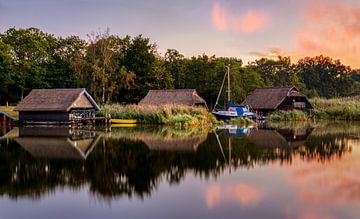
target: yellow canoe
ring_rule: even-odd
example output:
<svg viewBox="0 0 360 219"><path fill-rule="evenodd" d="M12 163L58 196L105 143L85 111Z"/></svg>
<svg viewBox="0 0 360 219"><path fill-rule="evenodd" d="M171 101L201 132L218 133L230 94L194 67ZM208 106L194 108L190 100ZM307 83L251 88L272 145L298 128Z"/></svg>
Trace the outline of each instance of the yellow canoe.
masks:
<svg viewBox="0 0 360 219"><path fill-rule="evenodd" d="M111 128L126 128L135 127L138 125L136 124L111 124Z"/></svg>
<svg viewBox="0 0 360 219"><path fill-rule="evenodd" d="M137 120L129 119L111 119L111 124L136 124L137 122Z"/></svg>

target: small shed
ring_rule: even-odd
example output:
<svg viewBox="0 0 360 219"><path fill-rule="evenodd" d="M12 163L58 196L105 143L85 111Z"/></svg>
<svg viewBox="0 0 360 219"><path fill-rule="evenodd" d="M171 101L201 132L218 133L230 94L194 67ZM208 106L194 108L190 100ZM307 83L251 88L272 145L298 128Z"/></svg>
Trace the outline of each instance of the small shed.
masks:
<svg viewBox="0 0 360 219"><path fill-rule="evenodd" d="M308 100L306 96L299 91L296 87L273 87L269 88L260 88L256 89L253 93L248 96L242 104L248 105L251 109L255 111L261 115L265 115L270 112L277 110L291 110L295 109L302 110L308 110L313 109L311 104Z"/></svg>
<svg viewBox="0 0 360 219"><path fill-rule="evenodd" d="M70 124L73 122L93 122L95 118L95 112L100 110L99 107L90 95L85 88L77 88L75 89L33 89L17 106L14 110L19 112L19 122L21 123L61 124Z"/></svg>
<svg viewBox="0 0 360 219"><path fill-rule="evenodd" d="M206 101L198 95L195 89L175 89L171 90L150 90L146 96L139 102L139 105L181 105L196 106L203 107L207 108Z"/></svg>

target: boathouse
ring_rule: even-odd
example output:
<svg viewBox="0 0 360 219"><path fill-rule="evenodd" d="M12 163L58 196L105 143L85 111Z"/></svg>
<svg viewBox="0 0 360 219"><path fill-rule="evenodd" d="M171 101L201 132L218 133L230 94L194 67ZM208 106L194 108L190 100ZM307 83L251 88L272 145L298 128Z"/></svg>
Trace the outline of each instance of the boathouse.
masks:
<svg viewBox="0 0 360 219"><path fill-rule="evenodd" d="M139 102L139 105L158 105L156 106L163 105L181 105L194 106L203 107L207 108L206 102L203 98L198 95L195 89L175 89L171 90L150 90L146 96Z"/></svg>
<svg viewBox="0 0 360 219"><path fill-rule="evenodd" d="M312 105L308 100L306 96L299 91L296 87L272 87L270 88L259 88L257 89L247 97L243 103L244 104L249 106L251 110L256 111L260 115L265 115L270 112L278 110L291 110L295 109L300 110L309 110L313 109Z"/></svg>
<svg viewBox="0 0 360 219"><path fill-rule="evenodd" d="M91 123L95 121L95 113L101 109L99 107L90 95L85 88L78 88L74 89L33 89L17 106L14 110L19 112L19 123L36 124L69 124L78 122Z"/></svg>

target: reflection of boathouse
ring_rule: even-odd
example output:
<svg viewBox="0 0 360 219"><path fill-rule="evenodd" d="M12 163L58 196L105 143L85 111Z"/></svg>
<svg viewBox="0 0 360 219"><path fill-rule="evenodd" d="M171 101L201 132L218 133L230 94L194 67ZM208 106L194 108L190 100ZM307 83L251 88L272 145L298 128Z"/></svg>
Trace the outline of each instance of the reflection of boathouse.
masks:
<svg viewBox="0 0 360 219"><path fill-rule="evenodd" d="M258 146L266 148L285 148L290 147L294 148L299 147L305 145L306 139L311 133L313 129L311 128L300 128L296 129L254 129L249 133L248 137L252 142Z"/></svg>
<svg viewBox="0 0 360 219"><path fill-rule="evenodd" d="M74 122L93 122L95 118L95 112L100 109L88 92L83 88L79 88L77 89L33 89L28 96L25 97L17 106L14 110L19 111L19 120L21 123L62 124L68 124Z"/></svg>
<svg viewBox="0 0 360 219"><path fill-rule="evenodd" d="M100 137L96 132L84 130L74 130L69 128L63 127L20 127L19 133L19 137L14 140L19 144L34 157L40 158L61 159L86 159L93 149L98 141Z"/></svg>

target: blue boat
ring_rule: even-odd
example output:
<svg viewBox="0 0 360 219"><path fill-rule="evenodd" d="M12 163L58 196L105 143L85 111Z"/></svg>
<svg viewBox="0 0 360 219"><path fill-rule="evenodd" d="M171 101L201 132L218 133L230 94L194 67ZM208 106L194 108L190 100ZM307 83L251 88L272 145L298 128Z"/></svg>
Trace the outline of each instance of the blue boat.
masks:
<svg viewBox="0 0 360 219"><path fill-rule="evenodd" d="M254 120L256 119L256 114L253 113L249 111L249 109L244 105L233 105L233 104L229 102L227 110L217 110L212 112L216 117L219 120L229 120L235 118L241 118L239 117L248 118Z"/></svg>
<svg viewBox="0 0 360 219"><path fill-rule="evenodd" d="M234 105L231 103L230 86L230 65L228 65L227 68L227 72L224 77L215 105L214 110L213 108L212 114L215 115L218 120L229 120L235 118L248 118L254 120L257 118L255 113L250 112L248 107L244 105ZM215 108L218 106L218 102L220 98L221 94L226 78L227 78L228 84L228 91L227 89L228 97L228 105L226 110L219 110Z"/></svg>

